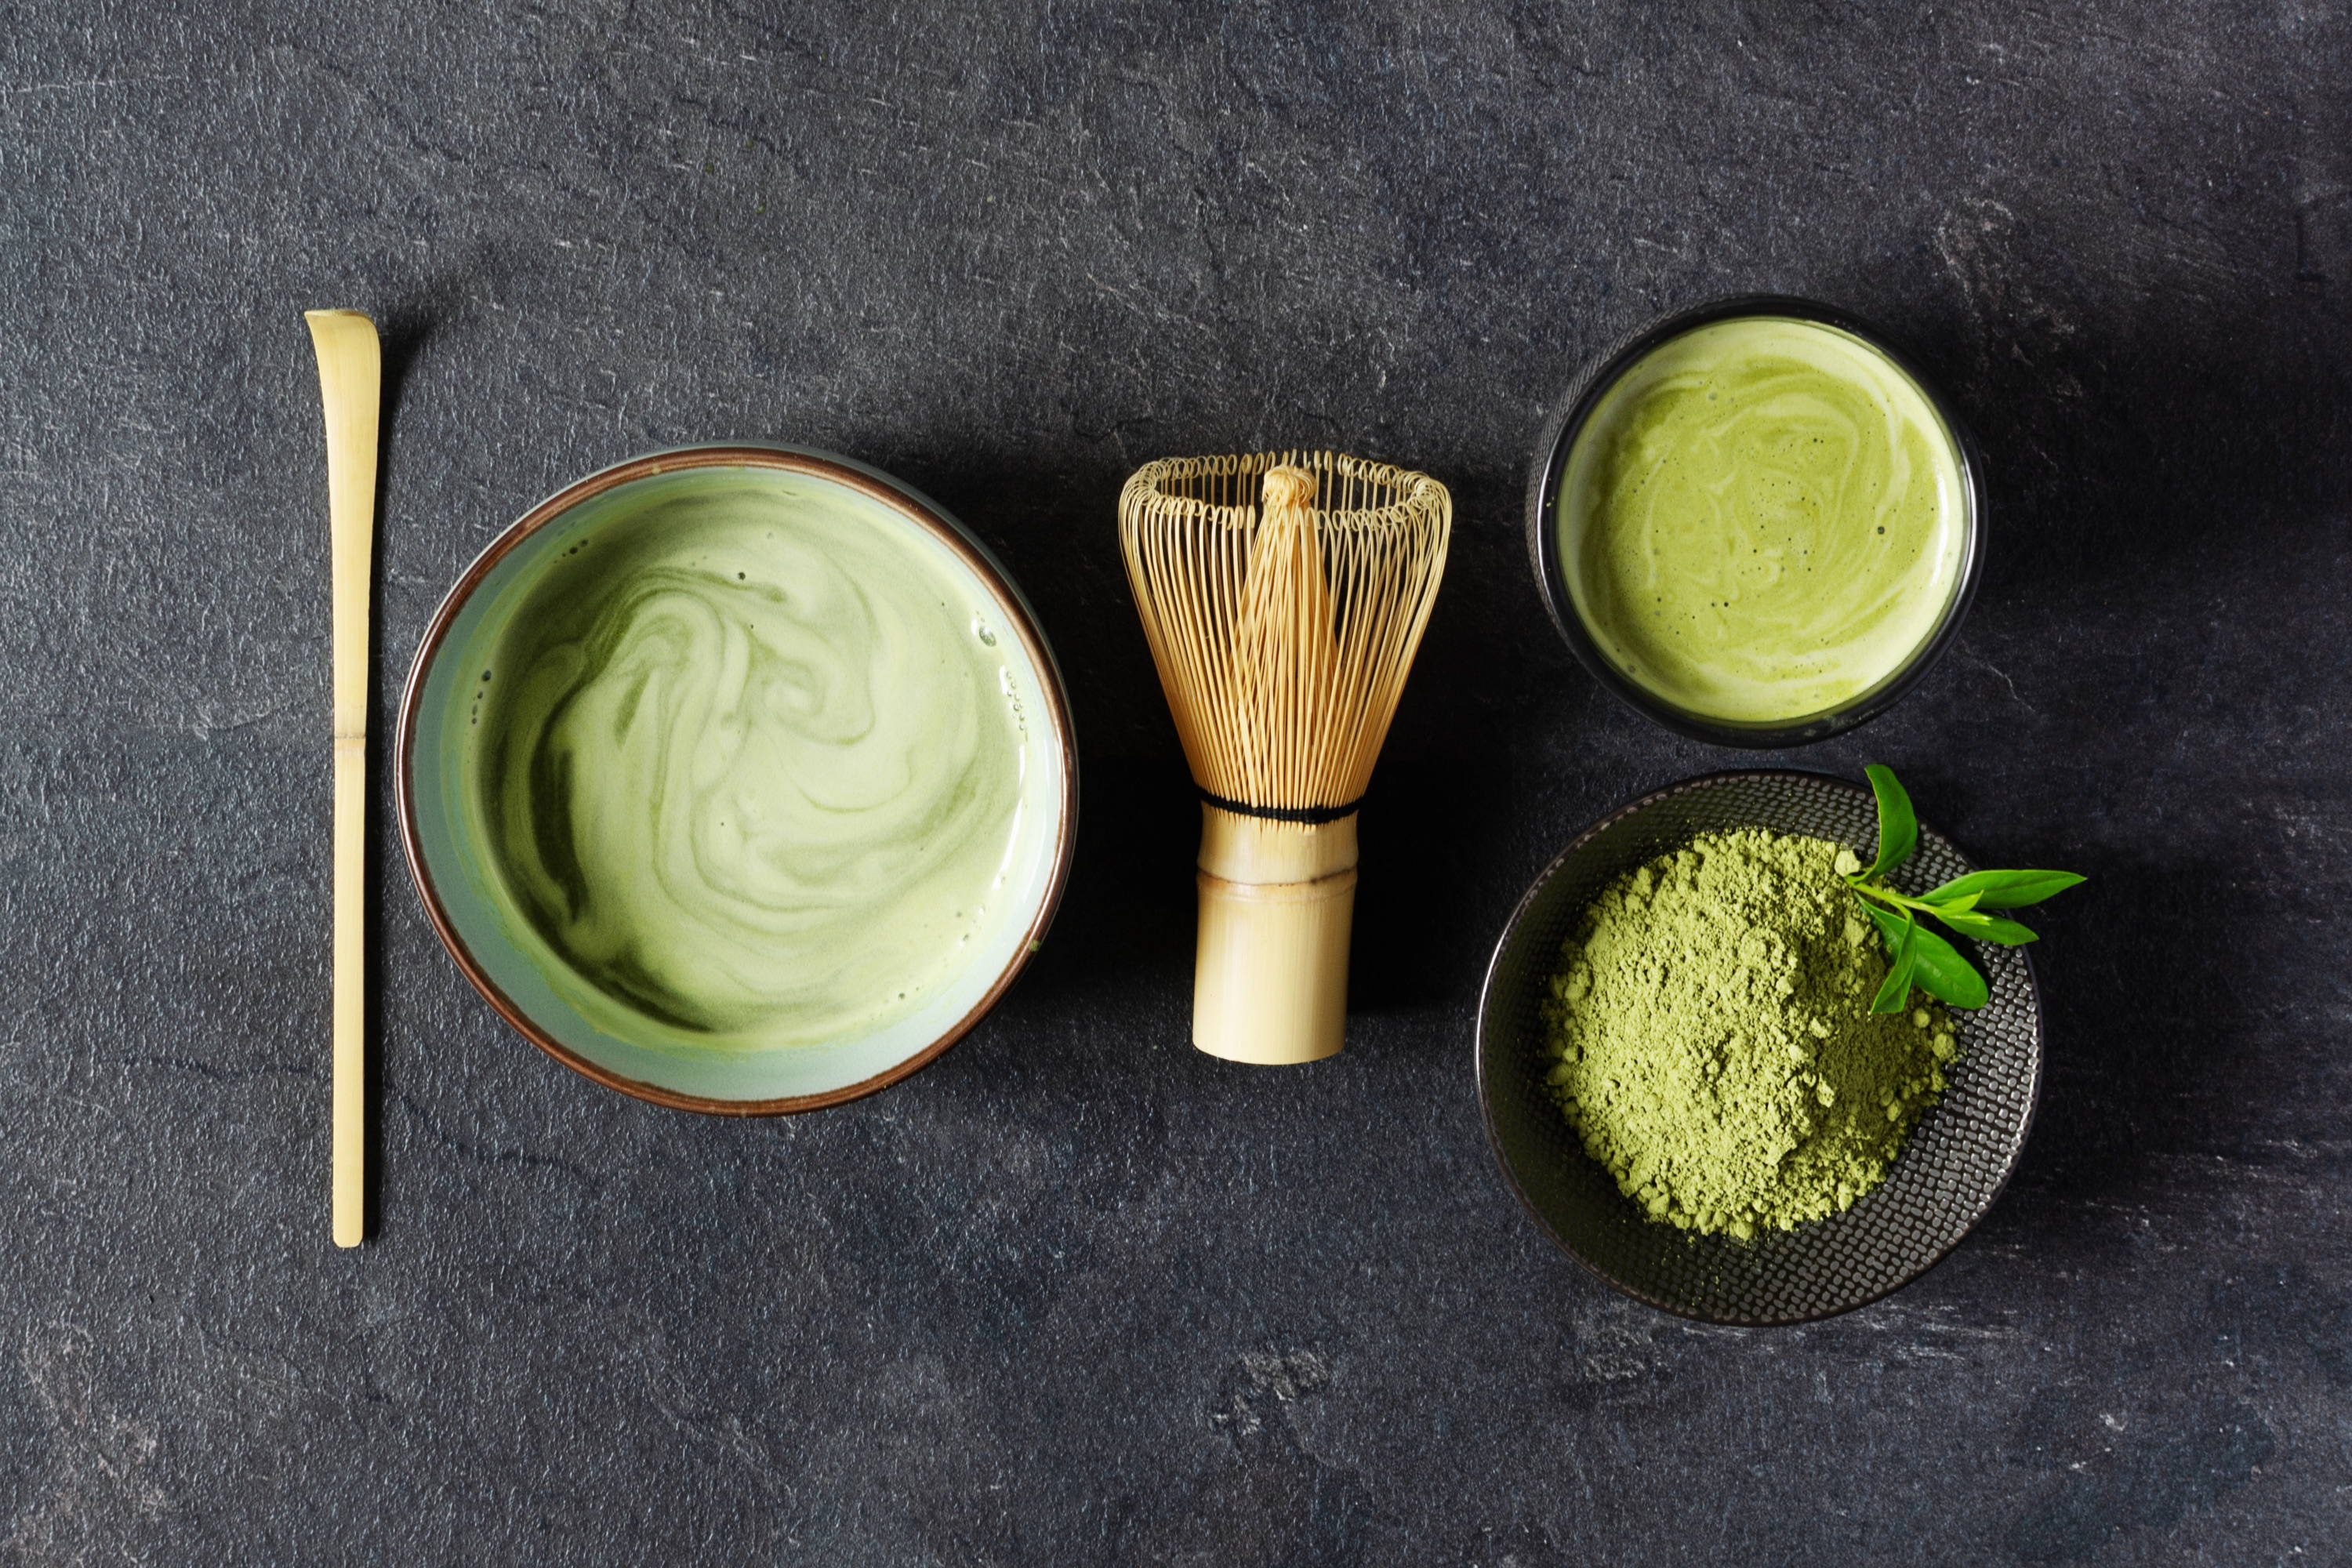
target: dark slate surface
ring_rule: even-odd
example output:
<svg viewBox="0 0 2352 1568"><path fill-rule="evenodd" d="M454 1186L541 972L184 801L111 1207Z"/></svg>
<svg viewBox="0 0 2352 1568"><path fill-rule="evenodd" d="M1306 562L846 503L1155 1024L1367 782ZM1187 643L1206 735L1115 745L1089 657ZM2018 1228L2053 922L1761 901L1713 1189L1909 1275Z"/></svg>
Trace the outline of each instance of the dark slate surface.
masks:
<svg viewBox="0 0 2352 1568"><path fill-rule="evenodd" d="M1068 6L687 5L33 6L0 27L0 1542L26 1563L2243 1563L2337 1560L2352 1489L2352 1236L2346 1212L2352 738L2345 728L2352 428L2352 22L2339 0L1958 5ZM1547 626L1519 549L1518 484L1543 407L1599 344L1662 308L1751 287L1816 293L1883 320L1948 376L1990 451L1997 509L1985 591L1956 650L1900 710L1805 764L1895 763L1934 821L1982 858L2095 873L2045 923L2050 1092L2017 1183L1951 1261L1884 1305L1798 1331L1706 1331L1615 1299L1549 1248L1496 1180L1475 1111L1467 1032L1485 952L1521 888L1577 826L1623 795L1740 759L1663 734L1598 694ZM992 1020L935 1067L875 1100L801 1121L733 1125L640 1106L565 1072L502 1027L437 948L381 823L382 1228L357 1255L326 1237L327 595L321 436L302 307L344 303L387 323L398 384L383 529L379 731L426 615L465 560L536 497L610 459L702 437L782 437L887 465L957 509L1013 564L1060 644L1086 747L1086 826L1056 937ZM1244 1071L1186 1047L1192 813L1111 543L1117 483L1152 455L1325 442L1430 468L1458 496L1454 562L1369 812L1351 1049L1312 1070Z"/></svg>

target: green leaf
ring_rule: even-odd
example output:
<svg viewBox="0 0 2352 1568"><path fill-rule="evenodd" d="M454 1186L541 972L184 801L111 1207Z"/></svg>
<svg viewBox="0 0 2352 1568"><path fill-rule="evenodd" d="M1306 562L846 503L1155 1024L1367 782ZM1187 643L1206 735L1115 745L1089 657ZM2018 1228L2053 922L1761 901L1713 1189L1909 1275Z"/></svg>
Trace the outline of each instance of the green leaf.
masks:
<svg viewBox="0 0 2352 1568"><path fill-rule="evenodd" d="M1916 964L1916 937L1918 933L1916 922L1907 920L1900 923L1901 936L1887 938L1893 953L1890 967L1871 1005L1872 1013L1889 1014L1900 1012L1906 1005Z"/></svg>
<svg viewBox="0 0 2352 1568"><path fill-rule="evenodd" d="M1872 878L1880 876L1904 862L1917 846L1918 826L1910 800L1890 768L1874 763L1864 769L1876 800L1878 818L1878 844L1876 857L1864 876Z"/></svg>
<svg viewBox="0 0 2352 1568"><path fill-rule="evenodd" d="M2038 940L2038 934L2021 923L1994 915L1972 911L1951 911L1940 907L1930 910L1947 926L1967 936L2004 946L2017 946Z"/></svg>
<svg viewBox="0 0 2352 1568"><path fill-rule="evenodd" d="M1947 941L1924 928L1914 928L1908 939L1916 966L1911 984L1947 1004L1965 1008L1981 1007L1989 999L1989 987L1983 976ZM1904 921L1874 906L1864 906L1890 944L1903 939Z"/></svg>
<svg viewBox="0 0 2352 1568"><path fill-rule="evenodd" d="M1925 897L1914 901L1920 904L1933 906L1935 912L1954 911L1965 911L1974 909L1980 900L1976 893L1966 893L1956 898L1942 900Z"/></svg>
<svg viewBox="0 0 2352 1568"><path fill-rule="evenodd" d="M1977 893L1979 904L1987 909L2010 910L2038 903L2085 880L2083 876L2061 871L2033 869L2026 870L1986 870L1970 873L1946 883L1924 896L1928 902L1939 902L1948 898Z"/></svg>
<svg viewBox="0 0 2352 1568"><path fill-rule="evenodd" d="M1894 913L1875 905L1866 903L1862 906L1878 930L1891 955L1898 954L1915 923L1906 916Z"/></svg>

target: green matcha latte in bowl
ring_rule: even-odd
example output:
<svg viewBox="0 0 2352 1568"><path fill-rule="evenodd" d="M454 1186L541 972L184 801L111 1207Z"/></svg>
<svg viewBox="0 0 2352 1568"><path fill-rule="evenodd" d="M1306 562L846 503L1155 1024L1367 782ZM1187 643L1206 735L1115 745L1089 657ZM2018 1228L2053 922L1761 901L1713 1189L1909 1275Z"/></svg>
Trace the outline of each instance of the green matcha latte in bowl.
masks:
<svg viewBox="0 0 2352 1568"><path fill-rule="evenodd" d="M1814 741L1865 722L1912 688L1955 634L1979 574L1982 466L1962 427L1916 366L1860 320L1822 304L1776 296L1742 296L1678 312L1632 336L1580 379L1540 446L1528 510L1529 549L1553 618L1582 663L1619 697L1671 729L1723 745L1773 748Z"/></svg>
<svg viewBox="0 0 2352 1568"><path fill-rule="evenodd" d="M879 472L822 453L750 445L688 448L639 458L583 479L520 519L464 574L428 628L403 702L398 779L404 844L429 914L459 965L502 1016L539 1046L596 1080L658 1103L734 1115L814 1110L887 1086L940 1053L987 1012L1042 939L1066 878L1075 826L1076 765L1066 707L1049 647L1003 569L941 509Z"/></svg>

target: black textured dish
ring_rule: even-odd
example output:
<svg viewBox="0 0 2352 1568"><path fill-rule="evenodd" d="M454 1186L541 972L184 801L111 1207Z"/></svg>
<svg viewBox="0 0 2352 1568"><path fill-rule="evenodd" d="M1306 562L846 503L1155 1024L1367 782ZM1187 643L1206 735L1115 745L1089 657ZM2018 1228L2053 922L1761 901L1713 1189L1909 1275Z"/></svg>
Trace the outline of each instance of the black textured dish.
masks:
<svg viewBox="0 0 2352 1568"><path fill-rule="evenodd" d="M1527 540L1533 569L1553 622L1581 664L1617 698L1670 730L1711 743L1750 749L1775 749L1810 743L1854 728L1885 710L1916 686L1953 640L1971 602L1981 573L1985 504L1983 460L1973 437L1932 380L1878 329L1835 307L1795 297L1753 294L1723 298L1669 314L1622 338L1576 379L1538 441L1528 491ZM1968 517L1959 578L1937 629L1904 664L1871 688L1834 708L1784 723L1732 723L1684 710L1641 687L1607 658L1575 607L1561 570L1556 526L1559 487L1574 444L1603 393L1634 363L1675 335L1717 321L1746 317L1778 317L1817 322L1846 332L1876 348L1913 381L1949 430L1959 456Z"/></svg>
<svg viewBox="0 0 2352 1568"><path fill-rule="evenodd" d="M1886 1181L1844 1213L1742 1244L1650 1221L1584 1150L1547 1088L1541 1004L1563 943L1587 904L1611 879L1706 832L1752 826L1841 841L1864 856L1875 847L1875 805L1866 787L1814 773L1746 771L1691 779L1632 802L1581 833L1537 880L1508 921L1490 965L1480 1005L1475 1048L1480 1095L1488 1134L1506 1175L1538 1221L1578 1261L1624 1293L1664 1310L1710 1321L1744 1325L1793 1324L1866 1305L1919 1276L1948 1254L1987 1211L2009 1178L2032 1121L2041 1082L2042 1031L2039 992L2024 949L1969 945L1991 988L1988 1006L1953 1012L1961 1048L1942 1099L1921 1118ZM1914 893L1972 869L1948 840L1923 827L1917 850L1892 880Z"/></svg>

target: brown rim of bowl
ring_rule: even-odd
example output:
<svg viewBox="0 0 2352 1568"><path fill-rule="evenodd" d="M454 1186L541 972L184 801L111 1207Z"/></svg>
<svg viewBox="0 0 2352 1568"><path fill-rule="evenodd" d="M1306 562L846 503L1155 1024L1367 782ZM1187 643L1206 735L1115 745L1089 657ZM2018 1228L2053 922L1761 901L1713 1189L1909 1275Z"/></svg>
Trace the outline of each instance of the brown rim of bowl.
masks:
<svg viewBox="0 0 2352 1568"><path fill-rule="evenodd" d="M1067 701L1055 661L1018 588L981 546L937 504L875 471L822 454L775 446L735 443L683 447L642 456L591 474L542 500L499 535L467 568L438 605L415 657L400 703L396 760L398 824L404 857L431 923L466 977L507 1023L553 1058L597 1083L656 1105L719 1116L764 1117L819 1110L864 1098L913 1075L964 1037L996 1004L1039 946L1059 906L1073 858L1077 808L1076 760ZM922 1050L873 1077L826 1093L758 1100L731 1100L686 1094L616 1074L580 1056L541 1029L486 974L449 921L425 862L415 822L413 758L415 722L427 671L456 616L488 573L524 540L571 508L626 482L678 469L734 466L758 467L801 474L839 484L886 506L945 543L989 587L1041 676L1064 777L1051 881L1026 933L1005 968L974 1006Z"/></svg>
<svg viewBox="0 0 2352 1568"><path fill-rule="evenodd" d="M1867 797L1871 790L1840 774L1801 768L1725 769L1685 778L1622 802L1580 830L1533 879L1503 925L1481 982L1472 1033L1474 1081L1489 1149L1505 1181L1526 1213L1555 1247L1588 1275L1627 1298L1683 1319L1723 1326L1765 1328L1791 1327L1826 1321L1881 1301L1920 1279L1949 1258L1995 1207L2013 1178L2038 1115L2045 1070L2046 1029L2039 980L2029 952L2017 950L2033 1005L2035 1062L2025 1117L2006 1170L1977 1211L1940 1250L1912 1272L1870 1297L1802 1318L1756 1321L1711 1316L1652 1295L1613 1277L1582 1256L1553 1226L1525 1188L1502 1142L1486 1083L1486 1021L1502 954L1536 896L1567 859L1604 829L1657 802L1729 779L1775 777L1835 784ZM1921 837L1935 837L1958 855L1958 845L1921 822Z"/></svg>

